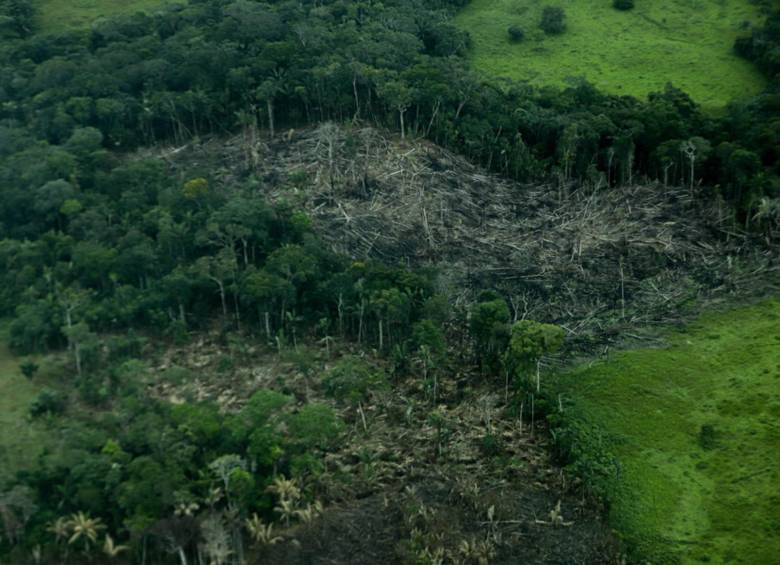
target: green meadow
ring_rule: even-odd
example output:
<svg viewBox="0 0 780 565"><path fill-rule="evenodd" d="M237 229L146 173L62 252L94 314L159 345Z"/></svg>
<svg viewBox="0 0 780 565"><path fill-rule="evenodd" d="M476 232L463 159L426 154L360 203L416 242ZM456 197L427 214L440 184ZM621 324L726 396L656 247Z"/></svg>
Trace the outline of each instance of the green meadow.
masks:
<svg viewBox="0 0 780 565"><path fill-rule="evenodd" d="M667 336L668 346L661 349L640 349L613 354L609 360L586 366L558 378L557 384L573 404L570 415L604 430L614 441L611 448L619 468L610 515L611 523L639 555L653 563L742 563L751 565L777 563L780 558L780 340L780 298L751 307L704 316L685 330Z"/></svg>
<svg viewBox="0 0 780 565"><path fill-rule="evenodd" d="M744 98L760 92L765 84L763 77L750 63L739 58L732 51L733 42L749 25L761 22L759 9L748 0L637 0L634 10L625 12L614 9L611 0L472 0L456 18L456 23L471 34L473 42L471 57L476 68L488 74L524 80L536 85L563 85L569 77L585 77L605 92L643 97L650 92L662 90L667 81L684 90L707 109L718 109L734 99ZM546 4L566 9L568 29L559 36L547 36L538 27L541 11ZM507 31L510 25L517 25L525 31L525 40L511 44Z"/></svg>
<svg viewBox="0 0 780 565"><path fill-rule="evenodd" d="M31 422L28 416L30 405L35 399L40 391L40 387L26 379L19 370L20 359L13 356L8 350L5 344L5 331L0 327L0 485L10 474L34 461L46 443L46 433L41 424Z"/></svg>
<svg viewBox="0 0 780 565"><path fill-rule="evenodd" d="M107 17L132 14L138 12L152 12L165 4L183 3L183 0L38 0L36 4L40 26L43 32L57 32L72 29L87 28L96 20L102 17Z"/></svg>

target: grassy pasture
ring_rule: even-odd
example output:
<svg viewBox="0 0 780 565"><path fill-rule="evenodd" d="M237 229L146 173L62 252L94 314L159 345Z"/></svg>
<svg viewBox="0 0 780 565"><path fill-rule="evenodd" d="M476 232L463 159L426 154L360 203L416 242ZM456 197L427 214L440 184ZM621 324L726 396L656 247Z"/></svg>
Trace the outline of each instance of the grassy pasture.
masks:
<svg viewBox="0 0 780 565"><path fill-rule="evenodd" d="M605 92L643 97L650 92L661 90L668 81L689 93L696 101L712 111L721 108L731 100L747 97L761 91L765 84L763 77L751 64L733 55L732 48L735 38L743 33L746 25L760 23L760 10L748 0L636 0L636 7L627 13L613 9L611 0L472 0L456 18L456 23L471 34L473 41L471 57L476 68L488 74L526 80L537 85L563 85L568 77L585 77ZM546 36L538 27L541 11L547 5L564 7L567 15L568 30L559 36ZM511 24L523 28L527 36L521 43L510 43L507 31Z"/></svg>
<svg viewBox="0 0 780 565"><path fill-rule="evenodd" d="M46 434L41 424L32 422L28 418L29 407L40 391L40 387L23 376L19 370L20 360L9 352L4 342L4 330L0 326L0 483L17 470L34 461L46 441Z"/></svg>
<svg viewBox="0 0 780 565"><path fill-rule="evenodd" d="M669 335L667 348L626 351L612 355L610 359L559 377L558 384L574 402L573 416L600 427L616 440L612 452L619 462L620 476L615 487L616 499L611 509L611 522L651 563L776 563L780 554L780 332L780 298L747 308L706 316L682 332Z"/></svg>
<svg viewBox="0 0 780 565"><path fill-rule="evenodd" d="M49 33L81 28L87 28L96 20L103 17L132 14L136 12L152 12L160 7L168 4L183 3L185 0L37 0L36 4L41 31Z"/></svg>

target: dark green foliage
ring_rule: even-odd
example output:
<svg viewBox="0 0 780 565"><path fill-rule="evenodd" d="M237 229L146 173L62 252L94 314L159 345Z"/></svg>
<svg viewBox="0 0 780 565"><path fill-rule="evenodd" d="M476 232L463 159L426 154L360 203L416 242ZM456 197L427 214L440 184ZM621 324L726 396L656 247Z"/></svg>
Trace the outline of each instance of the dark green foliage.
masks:
<svg viewBox="0 0 780 565"><path fill-rule="evenodd" d="M313 448L319 448L324 449L333 445L343 430L343 424L332 408L321 404L310 404L303 407L287 420L289 431L292 440L299 450L306 451Z"/></svg>
<svg viewBox="0 0 780 565"><path fill-rule="evenodd" d="M8 38L29 36L34 31L34 24L35 10L33 4L30 0L0 0L0 38L6 37Z"/></svg>
<svg viewBox="0 0 780 565"><path fill-rule="evenodd" d="M29 360L20 364L19 368L23 375L28 379L32 380L40 368L38 364L30 360Z"/></svg>
<svg viewBox="0 0 780 565"><path fill-rule="evenodd" d="M521 320L513 325L511 329L511 337L504 356L504 364L507 371L515 378L518 385L530 385L532 372L536 367L537 373L537 389L539 388L538 373L538 368L537 364L544 355L556 353L563 344L565 334L563 329L556 325L539 323L531 320Z"/></svg>
<svg viewBox="0 0 780 565"><path fill-rule="evenodd" d="M500 357L507 345L510 334L510 314L506 301L495 293L483 293L478 303L471 309L470 332L475 344L475 351L482 367L485 370L497 370L499 365Z"/></svg>
<svg viewBox="0 0 780 565"><path fill-rule="evenodd" d="M569 472L582 480L585 490L608 503L620 480L620 464L613 454L612 449L615 440L604 433L601 429L588 425L564 412L556 412L546 416L552 431L554 440L554 451L559 463L563 464Z"/></svg>
<svg viewBox="0 0 780 565"><path fill-rule="evenodd" d="M617 10L626 11L630 10L634 8L634 0L613 0L613 7L617 9Z"/></svg>
<svg viewBox="0 0 780 565"><path fill-rule="evenodd" d="M503 450L502 439L494 433L488 433L481 438L479 445L480 452L486 457L495 457L501 454Z"/></svg>
<svg viewBox="0 0 780 565"><path fill-rule="evenodd" d="M516 42L514 43L521 42L525 38L525 34L524 30L520 27L515 25L513 25L508 28L507 32L511 42Z"/></svg>
<svg viewBox="0 0 780 565"><path fill-rule="evenodd" d="M718 434L715 428L710 424L703 424L700 429L697 437L699 445L704 449L709 450L714 449L717 445L717 440Z"/></svg>
<svg viewBox="0 0 780 565"><path fill-rule="evenodd" d="M566 28L566 17L564 9L560 7L546 6L543 10L539 26L547 35L557 35L563 33Z"/></svg>
<svg viewBox="0 0 780 565"><path fill-rule="evenodd" d="M359 358L347 357L339 361L327 374L323 380L323 385L327 394L342 402L346 402L356 405L360 402L367 400L372 392L386 387L388 383L384 374Z"/></svg>
<svg viewBox="0 0 780 565"><path fill-rule="evenodd" d="M432 320L426 319L419 322L413 325L411 340L413 347L417 350L421 350L425 349L434 359L441 359L446 351L446 341L444 333L439 325Z"/></svg>
<svg viewBox="0 0 780 565"><path fill-rule="evenodd" d="M751 35L738 38L735 43L734 48L737 54L755 62L768 76L773 76L780 72L780 53L778 53L778 43L780 43L780 11L774 11L769 16L764 26L760 28L753 29Z"/></svg>
<svg viewBox="0 0 780 565"><path fill-rule="evenodd" d="M46 414L59 414L64 411L66 403L66 399L62 393L49 389L44 389L38 396L30 407L30 415L34 417Z"/></svg>

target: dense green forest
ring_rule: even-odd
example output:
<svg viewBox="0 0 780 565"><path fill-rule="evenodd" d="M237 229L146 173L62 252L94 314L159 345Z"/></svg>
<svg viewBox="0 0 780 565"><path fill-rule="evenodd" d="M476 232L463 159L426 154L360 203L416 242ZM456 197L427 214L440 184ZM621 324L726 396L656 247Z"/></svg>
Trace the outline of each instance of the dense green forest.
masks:
<svg viewBox="0 0 780 565"><path fill-rule="evenodd" d="M258 142L290 139L295 131L329 121L389 129L403 142L424 138L520 185L550 182L565 191L585 186L606 191L639 184L682 187L698 202L719 204L730 230L772 247L780 228L780 12L768 14L765 25L746 31L733 48L765 74L769 87L755 98L733 102L718 115L705 112L685 93L672 85L643 99L605 94L581 79L562 89L483 77L472 70L466 57L471 38L451 22L464 1L259 1L192 0L147 13L98 20L90 28L39 31L36 3L26 0L0 0L0 314L10 350L22 360L19 370L29 381L46 383L29 407L29 424L46 430L31 463L0 471L0 558L15 563L123 559L129 562L231 563L260 558L279 541L273 529L311 523L322 511L322 499L340 500L319 483L347 428L366 429L366 407L393 383L415 374L440 458L452 423L438 408L444 377L468 369L502 392L515 419L541 418L555 403L541 394L540 359L565 347L563 328L519 318L510 298L489 288L470 289L468 305L453 299L437 280L436 268L338 254L318 236L311 217L295 202L269 198L270 187L280 184L305 192L308 179L293 172L281 179L255 174ZM228 409L213 398L171 402L143 380L151 370L172 383L194 376L180 367L156 368L167 347L190 347L208 333L228 352L219 357L217 372L230 375L253 347L288 360L306 379L306 388L260 389ZM196 163L170 166L177 147L235 134L241 141L240 173L225 183L221 171ZM441 563L445 555L432 553L436 533L419 507L410 522L410 562ZM500 540L461 550L461 562L488 563ZM328 356L324 378L305 352L310 344L321 344ZM499 440L488 432L480 449L490 454ZM560 463L572 462L573 451L559 448ZM563 523L559 505L549 524ZM327 398L309 397L309 384Z"/></svg>

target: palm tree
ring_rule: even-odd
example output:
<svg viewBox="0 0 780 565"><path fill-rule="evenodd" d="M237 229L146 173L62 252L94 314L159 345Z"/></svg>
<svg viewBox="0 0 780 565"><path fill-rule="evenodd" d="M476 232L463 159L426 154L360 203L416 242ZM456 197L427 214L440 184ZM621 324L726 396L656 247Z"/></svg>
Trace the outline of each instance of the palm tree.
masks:
<svg viewBox="0 0 780 565"><path fill-rule="evenodd" d="M64 517L58 517L54 522L50 523L47 527L47 531L54 534L57 543L68 537L69 532L70 528L68 520Z"/></svg>
<svg viewBox="0 0 780 565"><path fill-rule="evenodd" d="M301 494L300 490L296 483L295 479L286 480L283 476L279 476L274 479L274 483L267 488L267 490L276 494L281 499L297 500L300 498Z"/></svg>
<svg viewBox="0 0 780 565"><path fill-rule="evenodd" d="M255 512L250 519L245 520L245 525L250 534L251 537L254 542L265 545L273 545L283 540L281 537L273 535L273 524L265 524Z"/></svg>
<svg viewBox="0 0 780 565"><path fill-rule="evenodd" d="M286 499L281 499L276 507L274 507L274 511L278 513L285 522L286 526L289 527L291 518L295 515L295 504L292 500Z"/></svg>
<svg viewBox="0 0 780 565"><path fill-rule="evenodd" d="M67 521L67 525L72 534L67 543L71 545L83 539L85 551L88 551L91 543L97 542L98 533L107 527L102 524L101 518L91 518L89 515L81 512L71 515L70 519Z"/></svg>
<svg viewBox="0 0 780 565"><path fill-rule="evenodd" d="M310 523L323 512L323 507L320 501L316 500L313 504L308 504L306 508L299 509L294 511L294 515L298 517L302 522L306 524Z"/></svg>
<svg viewBox="0 0 780 565"><path fill-rule="evenodd" d="M129 547L125 545L116 545L114 541L110 535L106 534L102 550L108 557L112 559L118 556L120 553L129 549Z"/></svg>

